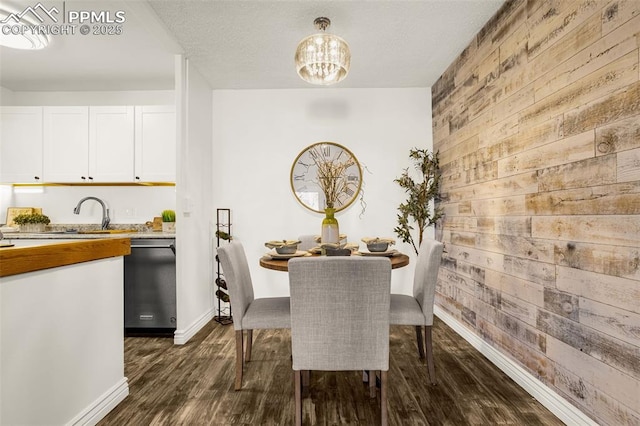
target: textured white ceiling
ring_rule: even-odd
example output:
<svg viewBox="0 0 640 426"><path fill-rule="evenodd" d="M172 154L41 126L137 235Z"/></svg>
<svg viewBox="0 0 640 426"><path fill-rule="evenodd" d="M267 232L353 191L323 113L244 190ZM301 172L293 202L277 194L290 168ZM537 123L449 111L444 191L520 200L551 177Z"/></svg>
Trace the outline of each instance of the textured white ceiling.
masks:
<svg viewBox="0 0 640 426"><path fill-rule="evenodd" d="M488 0L356 1L350 0L332 1L154 0L148 1L96 1L66 1L65 7L92 10L126 10L127 18L122 36L55 36L49 49L35 52L23 52L0 47L0 85L13 90L108 90L169 89L173 87L173 54L182 51L200 71L214 89L278 89L312 87L297 76L293 62L295 47L302 38L316 32L312 21L319 16L330 17L332 24L328 31L338 34L350 44L352 55L351 70L346 80L333 87L348 88L430 87L502 4L504 0ZM18 6L36 3L19 1ZM62 2L42 1L43 5Z"/></svg>

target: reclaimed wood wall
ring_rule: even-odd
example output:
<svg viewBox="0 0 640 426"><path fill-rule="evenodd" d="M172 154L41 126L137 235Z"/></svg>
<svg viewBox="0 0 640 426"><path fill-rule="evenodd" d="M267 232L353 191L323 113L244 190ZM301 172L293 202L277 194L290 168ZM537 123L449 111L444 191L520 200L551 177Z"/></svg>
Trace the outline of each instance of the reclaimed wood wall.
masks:
<svg viewBox="0 0 640 426"><path fill-rule="evenodd" d="M437 228L437 238L445 242L445 255L439 275L436 303L491 345L501 351L600 424L640 426L640 0L587 1L551 0L515 0L506 2L432 87L434 150L439 152L443 178L441 207L446 215Z"/></svg>

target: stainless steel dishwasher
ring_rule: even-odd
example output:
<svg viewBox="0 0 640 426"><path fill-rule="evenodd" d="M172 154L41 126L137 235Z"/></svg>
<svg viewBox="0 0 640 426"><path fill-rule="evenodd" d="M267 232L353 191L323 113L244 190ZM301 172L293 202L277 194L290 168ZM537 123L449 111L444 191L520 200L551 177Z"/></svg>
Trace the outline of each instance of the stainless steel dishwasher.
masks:
<svg viewBox="0 0 640 426"><path fill-rule="evenodd" d="M125 257L124 274L125 335L172 335L176 328L176 278L175 239L131 239L131 254Z"/></svg>

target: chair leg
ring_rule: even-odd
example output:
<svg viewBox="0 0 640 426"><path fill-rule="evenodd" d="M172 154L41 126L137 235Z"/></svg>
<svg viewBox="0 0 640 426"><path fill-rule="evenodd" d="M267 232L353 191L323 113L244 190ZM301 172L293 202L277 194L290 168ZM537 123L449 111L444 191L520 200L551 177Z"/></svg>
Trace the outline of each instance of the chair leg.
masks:
<svg viewBox="0 0 640 426"><path fill-rule="evenodd" d="M245 355L245 362L249 362L251 360L252 346L252 340L253 330L249 329L247 331Z"/></svg>
<svg viewBox="0 0 640 426"><path fill-rule="evenodd" d="M236 391L242 389L243 362L243 330L236 330L236 368L235 389Z"/></svg>
<svg viewBox="0 0 640 426"><path fill-rule="evenodd" d="M310 383L310 370L305 370L301 372L302 378L302 387L304 388L308 388Z"/></svg>
<svg viewBox="0 0 640 426"><path fill-rule="evenodd" d="M434 363L433 355L432 338L432 326L425 326L425 337L426 351L427 363L429 374L430 381L432 385L436 384L435 370Z"/></svg>
<svg viewBox="0 0 640 426"><path fill-rule="evenodd" d="M381 371L381 426L388 426L387 401L387 390L388 382L387 384L388 375L388 371Z"/></svg>
<svg viewBox="0 0 640 426"><path fill-rule="evenodd" d="M419 359L424 359L425 356L424 351L424 345L422 337L422 327L420 326L415 326L416 336L419 355Z"/></svg>
<svg viewBox="0 0 640 426"><path fill-rule="evenodd" d="M370 398L372 399L376 397L376 374L374 370L369 370L368 372L369 384Z"/></svg>
<svg viewBox="0 0 640 426"><path fill-rule="evenodd" d="M302 426L302 404L301 389L302 383L301 376L301 370L294 370L294 382L295 404L295 422L296 426Z"/></svg>

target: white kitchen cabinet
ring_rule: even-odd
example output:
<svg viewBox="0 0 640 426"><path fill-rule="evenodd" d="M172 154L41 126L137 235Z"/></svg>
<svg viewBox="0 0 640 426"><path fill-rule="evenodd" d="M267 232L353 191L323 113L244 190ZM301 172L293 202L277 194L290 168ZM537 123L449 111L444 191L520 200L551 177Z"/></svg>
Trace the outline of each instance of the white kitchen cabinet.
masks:
<svg viewBox="0 0 640 426"><path fill-rule="evenodd" d="M176 180L176 123L175 108L171 106L135 106L135 181L172 182Z"/></svg>
<svg viewBox="0 0 640 426"><path fill-rule="evenodd" d="M43 144L43 107L0 107L0 183L35 183L43 181L43 158L42 154Z"/></svg>
<svg viewBox="0 0 640 426"><path fill-rule="evenodd" d="M134 108L129 106L91 107L44 107L44 155L45 161L44 174L47 182L83 182L87 183L122 182L132 182L134 174Z"/></svg>
<svg viewBox="0 0 640 426"><path fill-rule="evenodd" d="M0 118L0 183L28 182L77 183L142 182L174 182L176 172L176 129L175 108L171 106L52 106L48 107L2 107Z"/></svg>
<svg viewBox="0 0 640 426"><path fill-rule="evenodd" d="M132 182L134 177L134 106L112 106L108 107L89 107L89 155L88 174L92 182Z"/></svg>
<svg viewBox="0 0 640 426"><path fill-rule="evenodd" d="M44 153L44 167L43 172L46 182L91 182L88 167L89 143L89 107L44 107Z"/></svg>

